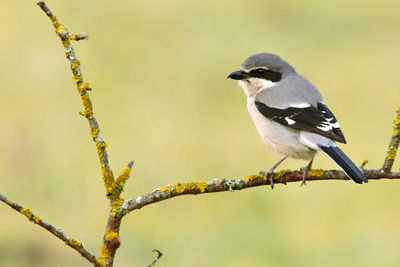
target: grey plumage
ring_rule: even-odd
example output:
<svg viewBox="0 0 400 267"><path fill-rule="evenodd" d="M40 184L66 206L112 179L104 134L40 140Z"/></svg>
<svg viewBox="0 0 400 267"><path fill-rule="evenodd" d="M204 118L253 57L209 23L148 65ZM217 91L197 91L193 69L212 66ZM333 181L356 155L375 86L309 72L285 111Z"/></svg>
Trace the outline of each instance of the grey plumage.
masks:
<svg viewBox="0 0 400 267"><path fill-rule="evenodd" d="M282 155L282 160L287 157L309 160L310 162L304 176L303 184L306 178L308 170L317 151L321 149L339 165L349 177L357 183L367 182L365 176L353 162L336 146L335 141L347 143L335 117L325 104L319 91L312 83L302 76L288 63L276 55L268 53L260 53L249 57L243 63L240 70L232 73L228 77L237 80L246 93L248 110L263 141L275 151ZM271 173L277 164L265 174Z"/></svg>

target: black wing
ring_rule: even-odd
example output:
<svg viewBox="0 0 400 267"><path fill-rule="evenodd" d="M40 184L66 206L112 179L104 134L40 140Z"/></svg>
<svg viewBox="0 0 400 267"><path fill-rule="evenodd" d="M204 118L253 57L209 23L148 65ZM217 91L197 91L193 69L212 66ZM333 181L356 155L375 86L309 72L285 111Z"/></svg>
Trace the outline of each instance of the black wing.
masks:
<svg viewBox="0 0 400 267"><path fill-rule="evenodd" d="M255 104L259 112L266 117L275 121L285 126L300 130L316 133L331 139L343 143L347 143L336 119L330 110L322 103L318 103L317 108L312 106L302 108L290 107L285 109L273 108L268 106L262 102L256 101Z"/></svg>

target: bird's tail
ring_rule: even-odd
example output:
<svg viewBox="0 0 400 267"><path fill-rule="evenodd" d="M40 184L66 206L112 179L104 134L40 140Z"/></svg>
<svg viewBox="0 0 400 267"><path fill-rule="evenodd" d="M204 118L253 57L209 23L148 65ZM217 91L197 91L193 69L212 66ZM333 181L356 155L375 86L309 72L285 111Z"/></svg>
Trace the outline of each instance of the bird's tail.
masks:
<svg viewBox="0 0 400 267"><path fill-rule="evenodd" d="M367 183L368 181L363 172L350 160L340 148L335 145L331 146L319 146L321 150L327 154L335 163L337 163L340 168L345 172L348 177L352 179L355 183L361 184L363 183Z"/></svg>

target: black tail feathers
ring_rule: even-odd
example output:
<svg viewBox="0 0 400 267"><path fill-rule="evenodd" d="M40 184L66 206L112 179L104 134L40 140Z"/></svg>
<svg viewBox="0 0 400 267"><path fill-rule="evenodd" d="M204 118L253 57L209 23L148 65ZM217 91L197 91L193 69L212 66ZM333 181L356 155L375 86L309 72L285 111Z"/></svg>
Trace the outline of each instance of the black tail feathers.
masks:
<svg viewBox="0 0 400 267"><path fill-rule="evenodd" d="M341 169L345 172L348 177L358 184L367 183L368 181L363 172L347 157L341 149L336 146L320 146L320 149L326 153L334 162L338 164Z"/></svg>

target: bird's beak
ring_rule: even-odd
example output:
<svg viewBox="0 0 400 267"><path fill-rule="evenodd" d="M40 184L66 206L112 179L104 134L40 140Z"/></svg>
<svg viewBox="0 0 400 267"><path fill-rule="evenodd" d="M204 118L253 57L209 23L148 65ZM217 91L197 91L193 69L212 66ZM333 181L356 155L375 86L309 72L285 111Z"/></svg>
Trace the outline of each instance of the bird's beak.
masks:
<svg viewBox="0 0 400 267"><path fill-rule="evenodd" d="M245 72L241 70L233 72L230 74L229 74L228 78L236 80L242 80L249 77L249 75Z"/></svg>

